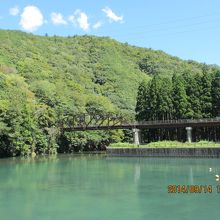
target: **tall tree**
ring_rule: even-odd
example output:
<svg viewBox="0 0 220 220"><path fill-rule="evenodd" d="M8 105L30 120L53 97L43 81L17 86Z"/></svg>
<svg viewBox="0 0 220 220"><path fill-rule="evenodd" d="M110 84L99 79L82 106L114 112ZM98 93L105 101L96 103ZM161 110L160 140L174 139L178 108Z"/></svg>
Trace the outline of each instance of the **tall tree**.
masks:
<svg viewBox="0 0 220 220"><path fill-rule="evenodd" d="M219 116L220 116L220 71L216 71L214 74L214 76L212 82L212 88L211 92L212 96L212 104L213 108L212 113L214 117Z"/></svg>
<svg viewBox="0 0 220 220"><path fill-rule="evenodd" d="M189 105L188 99L184 85L184 81L182 76L175 74L174 74L172 78L173 88L173 101L174 113L174 117L177 119L187 118L191 118L192 117L192 113L190 107L190 103Z"/></svg>
<svg viewBox="0 0 220 220"><path fill-rule="evenodd" d="M148 112L149 104L149 86L150 82L142 81L144 82L140 83L138 90L136 105L135 112L136 110L136 120L139 121L148 120L149 118L149 110Z"/></svg>
<svg viewBox="0 0 220 220"><path fill-rule="evenodd" d="M211 95L212 89L212 78L209 72L208 73L206 69L203 70L203 75L201 77L201 96L200 94L201 108L202 116L203 118L207 118L211 117L212 113L212 93Z"/></svg>
<svg viewBox="0 0 220 220"><path fill-rule="evenodd" d="M150 113L150 118L148 119L154 120L158 120L159 118L159 101L158 97L160 96L160 90L161 84L160 77L158 75L154 75L154 76L151 81L149 91L149 109L148 109Z"/></svg>
<svg viewBox="0 0 220 220"><path fill-rule="evenodd" d="M158 100L158 110L159 114L158 115L160 120L172 119L173 115L173 111L172 94L172 83L170 79L166 77L167 78L161 78L160 81L161 81L160 84L159 93L157 98Z"/></svg>
<svg viewBox="0 0 220 220"><path fill-rule="evenodd" d="M200 98L201 88L200 79L201 79L200 75L195 74L191 72L185 72L183 75L183 77L185 84L186 93L188 98L188 102L190 106L190 118L200 118L202 117L201 108Z"/></svg>

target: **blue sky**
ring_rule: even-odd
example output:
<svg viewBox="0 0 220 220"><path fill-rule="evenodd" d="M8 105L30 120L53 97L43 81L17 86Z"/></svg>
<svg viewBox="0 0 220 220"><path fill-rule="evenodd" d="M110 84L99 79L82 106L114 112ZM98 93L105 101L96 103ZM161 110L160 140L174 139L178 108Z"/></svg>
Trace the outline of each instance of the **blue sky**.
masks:
<svg viewBox="0 0 220 220"><path fill-rule="evenodd" d="M180 1L174 0L111 0L82 0L78 1L58 0L0 0L0 28L21 30L40 35L60 35L65 36L90 34L100 36L109 36L122 42L127 42L133 45L155 49L164 51L172 55L185 59L191 59L210 64L216 64L220 65L220 0L184 0Z"/></svg>

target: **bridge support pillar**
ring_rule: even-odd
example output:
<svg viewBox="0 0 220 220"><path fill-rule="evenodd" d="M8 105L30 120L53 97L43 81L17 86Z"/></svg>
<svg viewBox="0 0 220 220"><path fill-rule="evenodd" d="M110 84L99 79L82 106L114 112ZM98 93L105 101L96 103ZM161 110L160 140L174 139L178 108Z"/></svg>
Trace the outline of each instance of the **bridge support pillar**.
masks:
<svg viewBox="0 0 220 220"><path fill-rule="evenodd" d="M133 135L134 144L139 145L140 143L140 130L136 128L134 128L132 129Z"/></svg>
<svg viewBox="0 0 220 220"><path fill-rule="evenodd" d="M192 141L192 127L186 127L187 135L187 140L190 144Z"/></svg>

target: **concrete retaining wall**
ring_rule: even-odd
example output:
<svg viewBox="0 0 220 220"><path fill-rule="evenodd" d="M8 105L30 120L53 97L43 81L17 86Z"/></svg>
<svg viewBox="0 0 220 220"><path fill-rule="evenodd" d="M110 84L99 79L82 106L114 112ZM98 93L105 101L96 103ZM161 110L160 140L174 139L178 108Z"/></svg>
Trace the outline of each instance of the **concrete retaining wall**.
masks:
<svg viewBox="0 0 220 220"><path fill-rule="evenodd" d="M152 157L220 157L220 148L114 148L108 147L107 150L107 155L110 156L129 156Z"/></svg>

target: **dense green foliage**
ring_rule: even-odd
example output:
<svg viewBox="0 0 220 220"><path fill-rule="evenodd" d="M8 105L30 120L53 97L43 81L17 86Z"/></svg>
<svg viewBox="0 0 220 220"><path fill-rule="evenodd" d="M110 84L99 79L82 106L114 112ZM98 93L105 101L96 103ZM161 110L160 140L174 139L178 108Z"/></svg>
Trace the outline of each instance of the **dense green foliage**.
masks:
<svg viewBox="0 0 220 220"><path fill-rule="evenodd" d="M217 69L212 72L208 72L204 70L201 74L195 74L190 72L186 72L181 75L174 74L172 78L168 77L164 77L158 74L157 74L147 83L144 82L140 84L138 91L136 110L136 118L138 121L159 120L188 119L195 119L215 117L220 117L220 71ZM151 130L146 130L143 136L144 140L148 142L159 139L174 139L185 140L185 133L184 129L153 129ZM204 128L202 129L194 129L194 134L193 136L195 140L210 138L214 140L220 139L220 134L216 131L220 128Z"/></svg>
<svg viewBox="0 0 220 220"><path fill-rule="evenodd" d="M83 36L63 37L36 36L18 31L10 31L0 30L0 156L28 155L33 152L39 153L71 152L76 151L102 149L111 142L130 141L130 131L116 131L106 132L102 131L86 132L70 132L62 133L59 126L59 121L66 116L78 113L97 113L101 114L121 112L130 118L134 117L136 99L138 87L142 81L147 82L155 75L171 76L175 73L182 74L190 72L195 75L213 71L219 67L200 64L193 61L183 61L175 57L170 56L161 51L155 51L123 44L106 37ZM138 100L141 92L153 98L151 103L146 104L150 99L144 100L138 111L142 111L145 106L157 110L152 112L151 118L169 118L170 110L175 111L175 106L180 102L184 106L179 113L181 117L190 114L200 113L197 109L203 108L202 113L209 117L210 111L210 94L212 94L212 102L218 103L219 81L213 82L211 86L208 76L203 75L208 79L202 80L204 84L203 88L207 88L202 102L195 106L191 112L187 112L187 96L180 91L183 97L176 97L176 102L170 101L173 96L170 92L172 84L171 79L165 82L153 77L152 85L160 90L161 96L153 87L149 87L149 93L145 91L145 82L143 86L143 91L139 91ZM176 85L176 89L187 89L182 87L183 81ZM218 108L212 108L212 114L217 114ZM149 109L145 108L146 115Z"/></svg>

